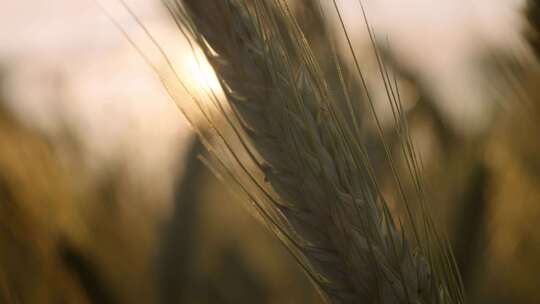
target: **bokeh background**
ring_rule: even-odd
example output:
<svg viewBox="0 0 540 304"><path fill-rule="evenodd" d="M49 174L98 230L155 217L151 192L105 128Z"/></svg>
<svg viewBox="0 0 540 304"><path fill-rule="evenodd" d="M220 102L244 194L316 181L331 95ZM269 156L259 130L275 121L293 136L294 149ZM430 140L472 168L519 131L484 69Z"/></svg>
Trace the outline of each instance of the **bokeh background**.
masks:
<svg viewBox="0 0 540 304"><path fill-rule="evenodd" d="M320 303L320 297L284 247L251 216L223 182L219 182L197 158L206 152L155 74L132 44L137 45L150 59L159 62L159 54L138 23L119 1L61 0L3 0L0 12L0 231L0 303ZM381 0L364 1L370 23L378 36L378 46L397 75L414 140L422 156L433 205L441 226L447 231L459 262L470 303L536 303L540 295L540 233L536 228L540 220L540 99L538 62L528 39L535 39L526 14L526 2L509 0L473 1ZM131 0L126 3L166 51L192 91L202 93L208 88L219 89L210 68L198 62L158 0ZM330 1L322 1L324 17L313 9L313 0L290 0L293 9L322 66L328 62L326 38L336 41L345 66L353 64ZM346 23L388 134L395 130L358 0L339 0ZM382 181L391 178L384 164L375 164ZM389 198L394 194L389 186L385 193ZM176 101L190 98L185 92Z"/></svg>

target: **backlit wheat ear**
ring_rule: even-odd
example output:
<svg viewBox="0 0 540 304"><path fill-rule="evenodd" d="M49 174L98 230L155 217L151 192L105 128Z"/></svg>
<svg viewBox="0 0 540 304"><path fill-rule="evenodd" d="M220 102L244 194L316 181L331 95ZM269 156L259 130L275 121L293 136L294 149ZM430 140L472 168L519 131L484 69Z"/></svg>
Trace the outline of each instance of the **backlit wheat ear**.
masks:
<svg viewBox="0 0 540 304"><path fill-rule="evenodd" d="M214 130L229 154L225 157L219 153L215 154L227 177L235 180L255 206L257 213L288 247L330 303L462 303L461 294L438 275L446 266L437 267L432 256L411 239L395 224L373 176L371 165L365 149L329 91L324 77L299 28L284 2L277 0L187 0L183 1L165 0L164 2L182 30L186 29L203 51L218 77L232 112L220 111L223 120L228 122L236 138L228 139L218 128ZM213 126L217 125L215 117L207 114L208 123ZM242 142L243 152L233 147L233 142ZM235 165L226 164L233 157ZM245 166L247 162L255 163L253 167Z"/></svg>

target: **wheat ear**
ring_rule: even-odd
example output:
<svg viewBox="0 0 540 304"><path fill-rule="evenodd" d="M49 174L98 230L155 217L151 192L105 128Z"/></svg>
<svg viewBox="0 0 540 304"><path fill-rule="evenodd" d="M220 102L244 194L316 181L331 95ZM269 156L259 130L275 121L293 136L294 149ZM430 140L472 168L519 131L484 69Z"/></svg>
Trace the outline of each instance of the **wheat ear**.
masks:
<svg viewBox="0 0 540 304"><path fill-rule="evenodd" d="M243 145L257 169L241 168L246 171L260 170L265 180L258 183L256 173L246 172L252 180L251 186L263 195L249 195L254 200L259 214L285 243L329 301L333 303L460 303L460 298L432 274L432 267L423 253L394 222L374 179L366 152L335 103L317 64L298 27L285 4L279 1L189 0L180 1L164 1L173 16L187 30L202 49L217 75L234 114L222 112L242 143L247 139L248 144Z"/></svg>

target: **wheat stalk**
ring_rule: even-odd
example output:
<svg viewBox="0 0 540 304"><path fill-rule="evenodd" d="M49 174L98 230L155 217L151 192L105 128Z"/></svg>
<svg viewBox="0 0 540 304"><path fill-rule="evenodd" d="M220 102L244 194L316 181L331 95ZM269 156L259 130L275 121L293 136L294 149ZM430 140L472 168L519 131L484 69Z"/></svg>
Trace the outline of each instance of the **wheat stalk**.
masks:
<svg viewBox="0 0 540 304"><path fill-rule="evenodd" d="M536 53L540 56L540 36L539 38L540 32L540 1L536 0L527 0L527 10L526 14L530 24L532 28L533 33L529 33L529 39L532 46Z"/></svg>
<svg viewBox="0 0 540 304"><path fill-rule="evenodd" d="M233 112L228 112L218 103L214 104L236 136L234 140L226 137L217 127L212 115L204 114L228 154L236 163L232 166L227 163L228 158L215 151L215 144L206 142L228 177L234 180L253 203L257 213L285 243L329 301L335 303L462 303L462 294L448 257L444 255L438 257L417 242L426 241L418 236L409 239L402 228L396 225L378 188L366 151L330 93L323 75L288 7L280 1L188 0L180 2L171 0L164 2L182 31L186 29L200 47L215 70ZM249 169L240 154L244 154L256 165ZM232 146L234 141L239 142L244 151L240 152ZM433 225L428 219L422 222L428 231Z"/></svg>

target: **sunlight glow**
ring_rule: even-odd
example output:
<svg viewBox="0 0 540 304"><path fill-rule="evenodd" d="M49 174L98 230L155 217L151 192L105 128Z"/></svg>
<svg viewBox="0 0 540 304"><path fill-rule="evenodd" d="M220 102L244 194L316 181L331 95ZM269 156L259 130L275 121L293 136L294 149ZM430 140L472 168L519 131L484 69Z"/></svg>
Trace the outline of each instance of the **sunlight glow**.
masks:
<svg viewBox="0 0 540 304"><path fill-rule="evenodd" d="M213 69L208 62L202 55L197 54L193 56L186 56L185 62L186 66L185 67L194 85L196 90L205 91L209 93L212 91L217 95L221 95L221 87L216 75Z"/></svg>

